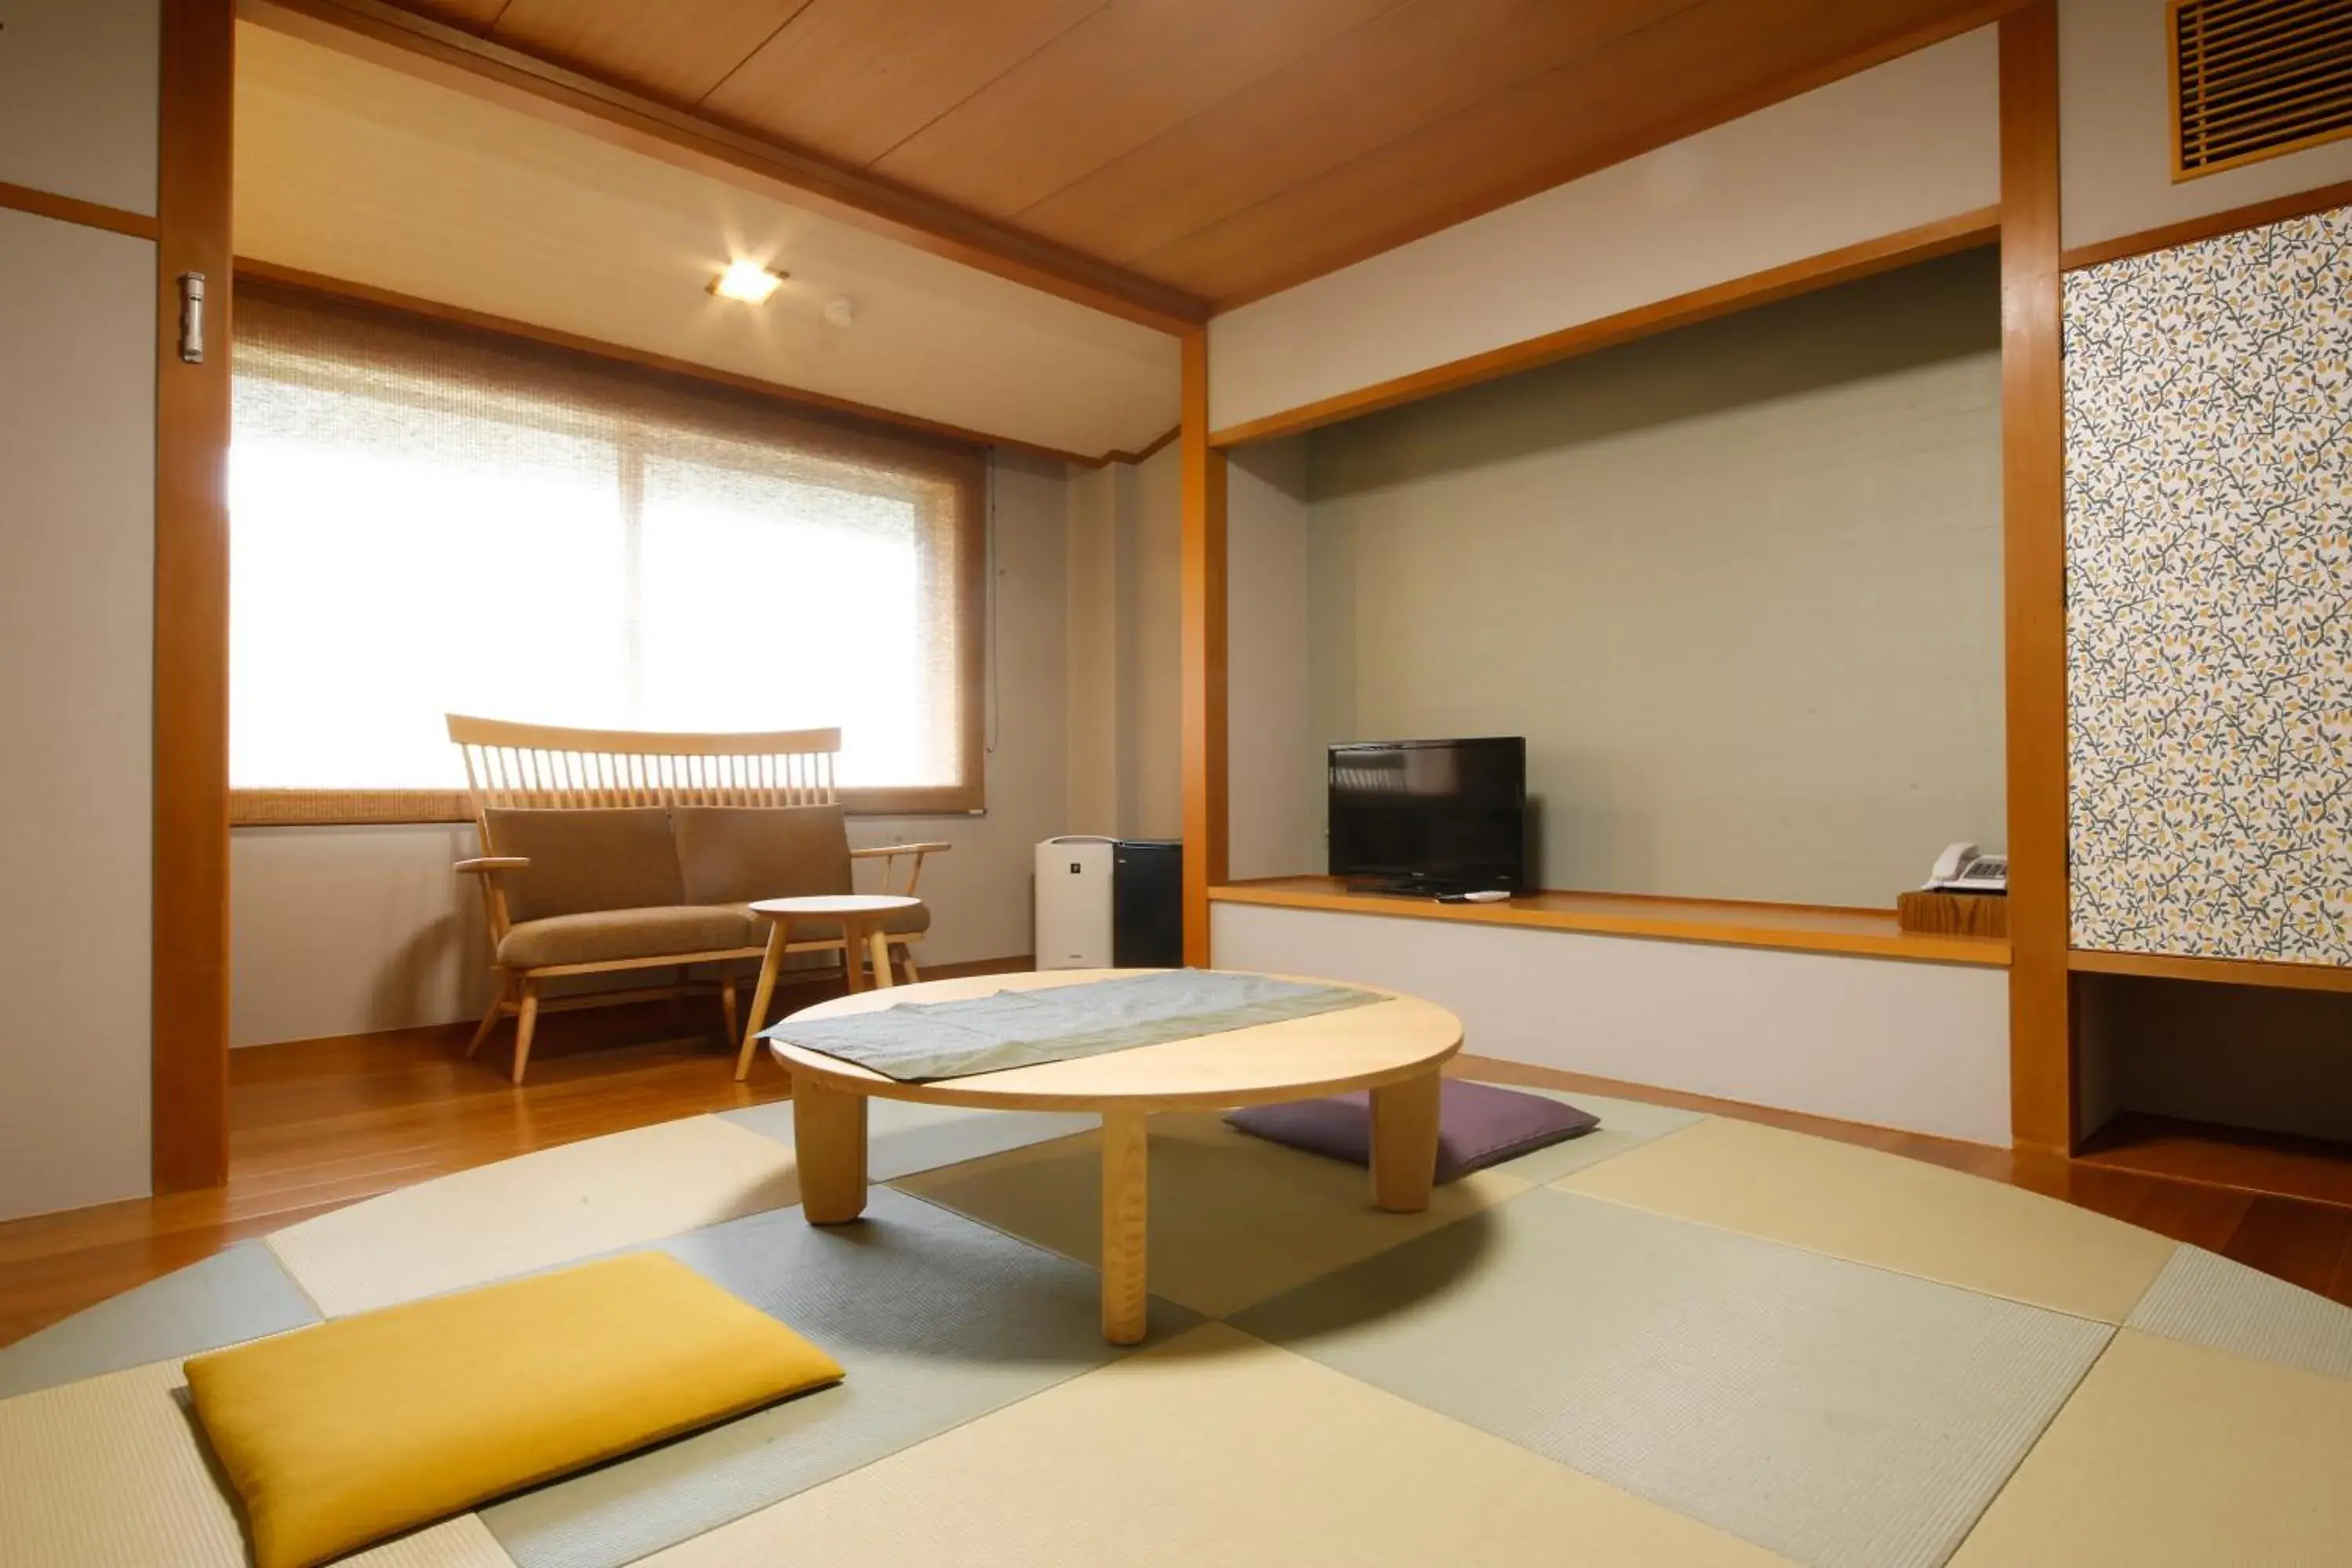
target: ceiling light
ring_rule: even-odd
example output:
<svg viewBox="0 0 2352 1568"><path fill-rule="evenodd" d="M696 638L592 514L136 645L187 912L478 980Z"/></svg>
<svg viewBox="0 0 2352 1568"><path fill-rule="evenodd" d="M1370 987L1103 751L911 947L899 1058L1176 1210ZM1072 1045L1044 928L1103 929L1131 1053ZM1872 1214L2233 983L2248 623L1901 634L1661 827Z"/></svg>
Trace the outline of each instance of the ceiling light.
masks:
<svg viewBox="0 0 2352 1568"><path fill-rule="evenodd" d="M751 304L764 303L784 281L785 275L770 269L755 261L739 260L732 263L710 282L709 291L718 297Z"/></svg>

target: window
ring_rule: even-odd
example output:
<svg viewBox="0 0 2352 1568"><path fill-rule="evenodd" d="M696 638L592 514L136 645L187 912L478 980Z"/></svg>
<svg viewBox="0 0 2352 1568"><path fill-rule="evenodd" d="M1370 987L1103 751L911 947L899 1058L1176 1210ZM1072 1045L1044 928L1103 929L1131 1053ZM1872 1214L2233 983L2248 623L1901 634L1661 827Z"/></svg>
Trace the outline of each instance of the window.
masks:
<svg viewBox="0 0 2352 1568"><path fill-rule="evenodd" d="M979 734L982 459L974 448L832 420L749 393L277 286L239 284L232 459L231 774L239 821L462 818L464 772L442 719L450 710L558 724L676 731L841 728L840 783L853 810L972 810L982 805Z"/></svg>

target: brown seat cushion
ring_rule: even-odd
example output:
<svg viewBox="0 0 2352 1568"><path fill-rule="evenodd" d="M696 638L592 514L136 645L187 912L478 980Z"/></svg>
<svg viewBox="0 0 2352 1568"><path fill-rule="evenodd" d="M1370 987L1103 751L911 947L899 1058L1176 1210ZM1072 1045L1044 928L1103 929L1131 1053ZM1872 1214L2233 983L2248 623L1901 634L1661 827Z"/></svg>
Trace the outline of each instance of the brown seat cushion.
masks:
<svg viewBox="0 0 2352 1568"><path fill-rule="evenodd" d="M509 919L518 925L552 917L728 900L691 899L684 892L667 807L491 809L485 813L488 841L483 853L529 858L530 868L503 876Z"/></svg>
<svg viewBox="0 0 2352 1568"><path fill-rule="evenodd" d="M681 902L707 904L741 904L764 899L850 893L853 888L845 818L839 805L779 807L680 806L670 813L683 889Z"/></svg>
<svg viewBox="0 0 2352 1568"><path fill-rule="evenodd" d="M844 936L842 923L835 918L792 918L789 921L788 940L796 942L838 941ZM919 935L927 931L932 920L928 906L918 904L915 908L891 912L879 922L883 930L889 934Z"/></svg>
<svg viewBox="0 0 2352 1568"><path fill-rule="evenodd" d="M721 951L761 950L767 940L767 924L737 906L669 906L589 911L542 918L513 926L498 946L498 963L508 969L521 969Z"/></svg>

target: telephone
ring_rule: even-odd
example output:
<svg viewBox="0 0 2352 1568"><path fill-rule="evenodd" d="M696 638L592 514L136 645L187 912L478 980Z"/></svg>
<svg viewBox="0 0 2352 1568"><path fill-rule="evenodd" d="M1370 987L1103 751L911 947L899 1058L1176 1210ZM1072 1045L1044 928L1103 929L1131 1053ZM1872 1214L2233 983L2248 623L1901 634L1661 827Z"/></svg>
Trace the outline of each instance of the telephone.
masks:
<svg viewBox="0 0 2352 1568"><path fill-rule="evenodd" d="M1975 843L1957 842L1948 846L1936 860L1926 886L1927 889L1979 893L2005 893L2008 876L2007 858L2002 855L1980 855Z"/></svg>

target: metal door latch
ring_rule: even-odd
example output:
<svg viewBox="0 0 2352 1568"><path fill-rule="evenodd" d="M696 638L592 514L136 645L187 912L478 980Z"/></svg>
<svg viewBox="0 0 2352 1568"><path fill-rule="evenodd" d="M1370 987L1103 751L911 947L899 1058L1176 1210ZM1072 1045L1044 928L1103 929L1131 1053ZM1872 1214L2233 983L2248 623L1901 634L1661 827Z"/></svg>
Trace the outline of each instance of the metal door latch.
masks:
<svg viewBox="0 0 2352 1568"><path fill-rule="evenodd" d="M204 357L204 313L205 289L205 276L198 271L180 275L181 305L179 334L179 355L184 363L202 363Z"/></svg>

